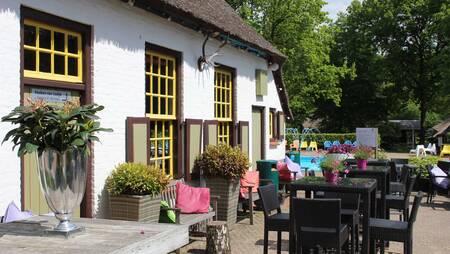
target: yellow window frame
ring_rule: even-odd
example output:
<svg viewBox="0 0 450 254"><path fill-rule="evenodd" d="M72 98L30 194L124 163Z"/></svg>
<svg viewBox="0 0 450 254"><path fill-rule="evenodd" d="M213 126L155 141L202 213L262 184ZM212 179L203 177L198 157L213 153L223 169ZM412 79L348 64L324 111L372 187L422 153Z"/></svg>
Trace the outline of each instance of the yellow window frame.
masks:
<svg viewBox="0 0 450 254"><path fill-rule="evenodd" d="M269 138L273 138L274 126L273 124L274 114L271 110L269 113Z"/></svg>
<svg viewBox="0 0 450 254"><path fill-rule="evenodd" d="M219 68L215 68L214 85L214 114L215 118L218 122L218 143L230 144L232 116L233 94L233 87L232 74L230 71Z"/></svg>
<svg viewBox="0 0 450 254"><path fill-rule="evenodd" d="M146 81L148 77L149 87L149 91L146 91L146 97L148 97L149 111L146 115L147 117L154 118L170 120L175 120L177 111L176 106L176 96L177 90L176 83L177 79L176 66L176 59L170 56L161 54L153 51L147 51L145 56L149 58L149 70L145 70ZM153 60L154 56L158 58L158 68L157 73L153 72ZM157 114L153 113L153 104L152 102L155 97L158 101L158 107ZM153 86L155 85L153 82L153 77L157 78L157 93L153 93ZM162 74L161 69L161 60L164 60L166 62L165 69L165 74ZM161 113L161 101L165 100L165 114ZM163 78L165 81L165 92L166 93L162 94L161 81ZM169 61L173 62L172 67L173 74L170 77L169 73ZM172 95L169 95L169 80L172 81ZM172 113L169 114L169 103L170 99L172 106Z"/></svg>
<svg viewBox="0 0 450 254"><path fill-rule="evenodd" d="M24 70L24 77L62 81L76 83L81 83L83 80L83 66L82 43L82 35L79 33L60 28L54 26L31 20L25 18L24 25L36 27L36 31L35 46L27 45L23 45L24 50L30 50L35 52L35 71L29 70ZM39 29L45 29L51 31L51 45L50 49L42 48L39 47ZM40 52L50 53L50 65L51 69L49 73L39 71L40 63ZM65 59L64 75L54 73L55 66L54 65L54 55L62 55ZM54 50L54 32L63 33L65 40L64 47L64 52ZM69 75L68 72L68 57L77 58L77 76ZM76 54L68 52L68 37L69 35L77 38L77 43L78 51Z"/></svg>
<svg viewBox="0 0 450 254"><path fill-rule="evenodd" d="M154 120L150 132L151 133L150 140L150 152L151 154L153 148L153 156L150 154L150 161L160 168L165 173L173 176L173 156L174 158L173 149L173 121L169 120ZM166 123L168 123L169 129L166 136ZM168 142L168 153L166 156L166 142ZM168 167L169 171L165 171L166 167L166 163L169 163ZM157 129L160 125L161 130ZM161 148L161 153L159 152ZM157 134L161 133L161 135Z"/></svg>

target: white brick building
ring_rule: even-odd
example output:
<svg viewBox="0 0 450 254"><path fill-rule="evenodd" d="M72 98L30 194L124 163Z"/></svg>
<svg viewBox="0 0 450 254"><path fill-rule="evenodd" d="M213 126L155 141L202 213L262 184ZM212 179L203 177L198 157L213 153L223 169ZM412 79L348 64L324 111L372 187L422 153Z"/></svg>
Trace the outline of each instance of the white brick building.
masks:
<svg viewBox="0 0 450 254"><path fill-rule="evenodd" d="M79 99L83 103L93 102L106 106L101 114L103 127L113 128L114 133L102 133L100 137L102 143L95 144L93 157L89 166L90 177L85 198L80 212L84 216L104 216L104 184L106 178L116 164L139 157L137 150L132 154L127 150L126 119L131 117L149 120L148 127L154 130L164 128L164 135L159 131L151 132L145 155L149 161L155 162L176 177L189 177L193 156L206 145L221 142L243 146L252 161L263 158L272 159L282 159L285 151L284 132L284 116L291 117L281 76L281 66L285 59L283 55L243 22L224 1L215 0L201 1L186 1L164 0L159 1L79 0L1 0L0 8L0 115L5 116L11 109L30 98L36 98L34 93L44 90L70 92L70 97ZM19 159L8 141L0 147L1 176L0 181L0 214L12 199L24 209L30 209L37 213L45 210L36 199L41 199L36 193L34 166L30 158ZM212 54L226 40L226 45L213 60L218 66L199 71L198 60L202 55L202 46L208 33L212 37L206 43L206 55ZM4 136L11 126L0 122L0 138ZM159 139L154 138L158 133L163 136ZM198 136L200 141L191 141ZM197 152L191 150L198 146Z"/></svg>

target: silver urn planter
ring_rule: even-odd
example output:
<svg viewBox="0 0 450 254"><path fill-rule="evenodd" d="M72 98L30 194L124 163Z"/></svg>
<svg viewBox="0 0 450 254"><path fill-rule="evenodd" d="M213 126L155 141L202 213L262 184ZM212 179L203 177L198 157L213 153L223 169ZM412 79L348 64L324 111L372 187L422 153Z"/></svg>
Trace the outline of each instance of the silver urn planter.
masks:
<svg viewBox="0 0 450 254"><path fill-rule="evenodd" d="M62 153L52 149L48 149L38 156L38 172L41 189L48 205L60 222L53 230L57 232L68 233L81 229L74 224L70 222L74 208L79 206L84 196L86 185L86 167L87 156L82 150L76 149L68 150Z"/></svg>

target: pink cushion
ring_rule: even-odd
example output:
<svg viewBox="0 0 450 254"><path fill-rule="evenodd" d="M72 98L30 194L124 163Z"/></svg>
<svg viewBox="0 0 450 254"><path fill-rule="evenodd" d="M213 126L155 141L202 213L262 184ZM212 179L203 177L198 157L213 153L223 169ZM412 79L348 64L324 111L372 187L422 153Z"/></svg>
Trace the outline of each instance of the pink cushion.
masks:
<svg viewBox="0 0 450 254"><path fill-rule="evenodd" d="M246 196L248 193L248 188L245 187L253 187L252 190L252 192L257 192L257 190L259 186L259 171L247 171L246 175L242 178L240 180L240 186L241 184L240 193L240 197L246 197Z"/></svg>
<svg viewBox="0 0 450 254"><path fill-rule="evenodd" d="M179 182L177 182L176 187L176 191L177 195L176 200L176 208L181 209L181 213L189 214L192 213L208 213L210 205L210 192L209 188L198 188L189 186Z"/></svg>
<svg viewBox="0 0 450 254"><path fill-rule="evenodd" d="M277 168L279 172L279 179L283 181L290 181L292 180L292 176L287 164L288 163L278 162L277 164Z"/></svg>

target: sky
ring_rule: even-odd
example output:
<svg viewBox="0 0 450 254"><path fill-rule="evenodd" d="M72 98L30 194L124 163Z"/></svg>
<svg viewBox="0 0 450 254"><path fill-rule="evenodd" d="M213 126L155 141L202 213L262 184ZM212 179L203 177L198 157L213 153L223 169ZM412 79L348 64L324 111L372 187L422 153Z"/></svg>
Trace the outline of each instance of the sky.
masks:
<svg viewBox="0 0 450 254"><path fill-rule="evenodd" d="M352 1L353 0L327 0L325 1L329 3L328 4L324 6L324 11L328 12L331 19L336 20L338 12L345 11Z"/></svg>

